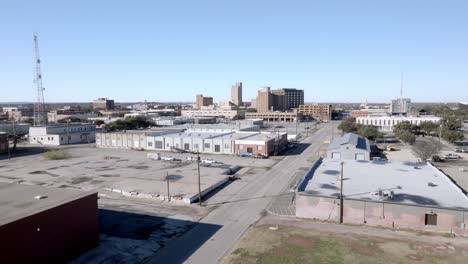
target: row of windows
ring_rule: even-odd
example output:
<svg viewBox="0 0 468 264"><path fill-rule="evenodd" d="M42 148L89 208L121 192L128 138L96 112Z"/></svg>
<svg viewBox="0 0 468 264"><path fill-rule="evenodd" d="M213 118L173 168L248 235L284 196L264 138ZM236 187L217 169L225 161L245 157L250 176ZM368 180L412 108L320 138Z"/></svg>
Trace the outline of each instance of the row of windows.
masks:
<svg viewBox="0 0 468 264"><path fill-rule="evenodd" d="M417 125L425 121L421 120L389 120L383 119L385 120L379 119L380 120L368 119L358 119L358 123L361 124L367 125L386 126L392 126L404 121L408 121L412 124L416 124Z"/></svg>

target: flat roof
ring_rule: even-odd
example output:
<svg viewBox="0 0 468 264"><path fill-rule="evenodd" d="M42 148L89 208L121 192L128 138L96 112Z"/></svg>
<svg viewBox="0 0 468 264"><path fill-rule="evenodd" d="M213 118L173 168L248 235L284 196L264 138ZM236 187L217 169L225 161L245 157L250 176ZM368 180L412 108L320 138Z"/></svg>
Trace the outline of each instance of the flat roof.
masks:
<svg viewBox="0 0 468 264"><path fill-rule="evenodd" d="M96 193L97 192L85 192L83 191L60 188L47 187L35 185L30 185L11 183L0 183L0 226L38 213L83 197ZM35 199L34 197L39 195L46 196L46 198L40 199Z"/></svg>
<svg viewBox="0 0 468 264"><path fill-rule="evenodd" d="M409 162L383 161L364 161L348 160L344 162L343 195L347 198L378 201L384 201L407 204L463 209L468 209L468 198L462 189L452 182L450 178L429 163L425 164L417 164ZM304 180L299 189L300 192L326 196L334 196L338 197L340 192L340 181L339 181L341 166L339 160L323 159L320 164L311 170ZM393 190L393 199L389 199L385 194L389 195ZM380 190L385 195L379 195Z"/></svg>

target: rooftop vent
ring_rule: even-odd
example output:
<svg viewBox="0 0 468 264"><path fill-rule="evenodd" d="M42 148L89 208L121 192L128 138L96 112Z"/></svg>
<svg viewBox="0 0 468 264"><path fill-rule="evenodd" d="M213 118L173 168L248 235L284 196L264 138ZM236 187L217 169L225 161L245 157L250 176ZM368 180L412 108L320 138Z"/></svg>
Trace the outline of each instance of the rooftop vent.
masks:
<svg viewBox="0 0 468 264"><path fill-rule="evenodd" d="M38 195L33 198L39 200L47 198L47 196L43 195Z"/></svg>

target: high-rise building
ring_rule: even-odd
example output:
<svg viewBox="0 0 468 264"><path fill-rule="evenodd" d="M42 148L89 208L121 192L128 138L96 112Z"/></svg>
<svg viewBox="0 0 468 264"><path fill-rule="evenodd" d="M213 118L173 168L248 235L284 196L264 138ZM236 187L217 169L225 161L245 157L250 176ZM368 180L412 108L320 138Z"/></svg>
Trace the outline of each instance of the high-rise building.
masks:
<svg viewBox="0 0 468 264"><path fill-rule="evenodd" d="M110 100L106 98L98 98L98 99L93 101L93 108L96 109L109 110L113 110L115 107L114 100Z"/></svg>
<svg viewBox="0 0 468 264"><path fill-rule="evenodd" d="M257 97L255 101L256 103L257 112L268 112L271 110L272 104L272 95L270 91L270 87L263 87L258 90L258 92Z"/></svg>
<svg viewBox="0 0 468 264"><path fill-rule="evenodd" d="M208 106L213 105L213 98L211 97L205 97L201 94L197 94L199 95L196 95L196 107L197 109L201 109L204 106Z"/></svg>
<svg viewBox="0 0 468 264"><path fill-rule="evenodd" d="M231 91L231 100L234 104L238 106L242 106L243 102L242 101L242 82L238 82L234 85L232 86Z"/></svg>
<svg viewBox="0 0 468 264"><path fill-rule="evenodd" d="M411 100L410 98L400 98L391 101L391 111L392 115L405 115L411 112L412 107Z"/></svg>

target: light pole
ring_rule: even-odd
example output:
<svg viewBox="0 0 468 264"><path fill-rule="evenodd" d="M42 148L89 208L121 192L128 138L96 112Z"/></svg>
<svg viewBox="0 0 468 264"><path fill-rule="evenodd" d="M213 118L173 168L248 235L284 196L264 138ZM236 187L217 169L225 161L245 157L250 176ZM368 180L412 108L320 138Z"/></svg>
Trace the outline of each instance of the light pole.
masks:
<svg viewBox="0 0 468 264"><path fill-rule="evenodd" d="M170 196L169 181L169 176L168 171L166 176L167 186L167 193L168 201L169 203L171 199Z"/></svg>
<svg viewBox="0 0 468 264"><path fill-rule="evenodd" d="M202 202L201 189L201 184L200 167L200 159L199 152L197 149L197 163L198 179L198 194L199 202L199 206L202 206Z"/></svg>
<svg viewBox="0 0 468 264"><path fill-rule="evenodd" d="M343 202L343 169L344 162L342 160L341 165L340 182L340 224L344 223L343 222L343 213L344 209Z"/></svg>

